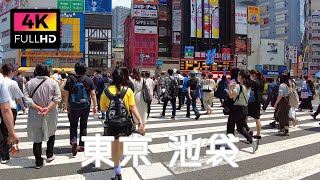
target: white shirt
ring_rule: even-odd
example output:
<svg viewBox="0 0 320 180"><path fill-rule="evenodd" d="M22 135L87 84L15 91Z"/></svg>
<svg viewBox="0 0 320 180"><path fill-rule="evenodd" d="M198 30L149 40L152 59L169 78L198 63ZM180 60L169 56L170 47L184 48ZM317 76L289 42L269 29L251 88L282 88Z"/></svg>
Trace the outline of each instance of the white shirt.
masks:
<svg viewBox="0 0 320 180"><path fill-rule="evenodd" d="M60 75L58 73L54 73L56 74L53 74L54 79L57 80L57 81L62 79Z"/></svg>
<svg viewBox="0 0 320 180"><path fill-rule="evenodd" d="M181 81L183 82L183 80L184 82L184 77L180 74L179 73L177 77L178 79L178 84L180 80ZM183 84L182 82L182 85L179 85L179 88L183 88Z"/></svg>
<svg viewBox="0 0 320 180"><path fill-rule="evenodd" d="M7 85L10 96L10 105L11 109L17 109L16 99L20 99L20 98L24 97L24 96L19 87L17 82L7 77L5 77L4 80L5 84Z"/></svg>
<svg viewBox="0 0 320 180"><path fill-rule="evenodd" d="M153 97L153 92L154 86L154 82L151 78L147 78L146 80L145 78L146 84L150 92L150 95L152 99Z"/></svg>

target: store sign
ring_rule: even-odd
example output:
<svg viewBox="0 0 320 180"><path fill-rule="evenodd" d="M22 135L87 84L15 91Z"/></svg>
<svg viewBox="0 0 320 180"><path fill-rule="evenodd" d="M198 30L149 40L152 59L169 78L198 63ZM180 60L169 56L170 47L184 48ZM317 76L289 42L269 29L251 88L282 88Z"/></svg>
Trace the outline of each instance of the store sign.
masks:
<svg viewBox="0 0 320 180"><path fill-rule="evenodd" d="M181 4L179 3L173 3L172 6L173 10L172 11L172 31L181 31Z"/></svg>
<svg viewBox="0 0 320 180"><path fill-rule="evenodd" d="M242 69L246 69L247 67L247 61L248 59L246 54L238 54L236 57L237 68Z"/></svg>
<svg viewBox="0 0 320 180"><path fill-rule="evenodd" d="M184 57L187 58L194 58L194 46L185 46L184 53Z"/></svg>
<svg viewBox="0 0 320 180"><path fill-rule="evenodd" d="M265 76L278 76L284 73L283 71L262 71L262 74Z"/></svg>
<svg viewBox="0 0 320 180"><path fill-rule="evenodd" d="M57 1L58 5L57 4L58 10L59 8L61 12L84 12L85 8L85 1L83 0L59 0Z"/></svg>
<svg viewBox="0 0 320 180"><path fill-rule="evenodd" d="M260 24L258 23L260 23L260 8L256 6L248 6L248 23Z"/></svg>
<svg viewBox="0 0 320 180"><path fill-rule="evenodd" d="M220 59L225 60L231 60L231 49L229 48L222 48L222 58Z"/></svg>
<svg viewBox="0 0 320 180"><path fill-rule="evenodd" d="M195 56L193 57L198 58L206 58L207 57L207 53L205 52L195 52ZM216 59L221 59L222 57L220 53L216 53L215 58Z"/></svg>
<svg viewBox="0 0 320 180"><path fill-rule="evenodd" d="M157 20L155 19L135 19L135 25L138 26L157 26Z"/></svg>
<svg viewBox="0 0 320 180"><path fill-rule="evenodd" d="M112 9L111 0L85 0L85 12L90 13L111 13Z"/></svg>
<svg viewBox="0 0 320 180"><path fill-rule="evenodd" d="M153 10L139 9L134 9L133 12L133 16L136 17L142 17L153 18L157 18L158 14L158 11L157 10Z"/></svg>
<svg viewBox="0 0 320 180"><path fill-rule="evenodd" d="M157 28L158 30L157 26L135 26L135 33L138 34L157 34Z"/></svg>
<svg viewBox="0 0 320 180"><path fill-rule="evenodd" d="M136 4L145 4L154 5L158 5L158 0L134 0L133 3Z"/></svg>
<svg viewBox="0 0 320 180"><path fill-rule="evenodd" d="M220 66L222 71L225 67L227 71L228 70L232 69L234 65L232 61L221 61L220 64L218 64L214 63L211 67L211 69L210 70L210 66L206 65L206 61L204 60L181 60L180 63L180 70L191 71L196 70L200 71L204 71L209 70L214 71L218 69L218 66Z"/></svg>
<svg viewBox="0 0 320 180"><path fill-rule="evenodd" d="M168 0L159 0L159 4L164 4L164 5L168 4Z"/></svg>
<svg viewBox="0 0 320 180"><path fill-rule="evenodd" d="M237 39L236 37L236 41L235 52L237 54L247 54L247 40L244 38L238 37Z"/></svg>
<svg viewBox="0 0 320 180"><path fill-rule="evenodd" d="M235 18L236 30L236 34L243 35L247 35L247 30L248 32L247 27L248 22L247 13L247 8L245 7L236 7L235 12Z"/></svg>
<svg viewBox="0 0 320 180"><path fill-rule="evenodd" d="M181 42L181 32L180 31L178 32L173 32L173 44L180 44Z"/></svg>
<svg viewBox="0 0 320 180"><path fill-rule="evenodd" d="M19 1L17 0L4 0L0 2L0 16L8 12L12 9L17 8L19 4Z"/></svg>
<svg viewBox="0 0 320 180"><path fill-rule="evenodd" d="M136 9L152 10L157 10L157 5L153 5L143 4L134 4L133 8Z"/></svg>
<svg viewBox="0 0 320 180"><path fill-rule="evenodd" d="M20 52L20 56L23 57L64 57L79 58L83 58L83 53L73 52Z"/></svg>

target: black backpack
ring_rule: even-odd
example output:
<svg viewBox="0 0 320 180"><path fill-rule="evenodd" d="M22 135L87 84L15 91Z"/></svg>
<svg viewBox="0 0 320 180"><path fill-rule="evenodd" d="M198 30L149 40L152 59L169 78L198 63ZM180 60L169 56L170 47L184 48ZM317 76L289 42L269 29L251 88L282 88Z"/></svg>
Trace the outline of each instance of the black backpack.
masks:
<svg viewBox="0 0 320 180"><path fill-rule="evenodd" d="M143 98L146 103L150 104L152 101L149 88L147 87L146 82L147 81L143 80L143 87L142 88Z"/></svg>
<svg viewBox="0 0 320 180"><path fill-rule="evenodd" d="M176 80L171 78L170 76L169 78L169 92L170 96L174 98L178 96L179 90L178 84Z"/></svg>
<svg viewBox="0 0 320 180"><path fill-rule="evenodd" d="M132 118L130 114L126 108L125 104L123 100L124 96L125 96L128 89L129 88L125 86L120 92L115 95L114 95L110 92L108 88L105 88L104 91L110 102L108 110L106 112L106 120L104 123L107 128L107 132L104 133L110 136L130 136L132 133L134 128Z"/></svg>
<svg viewBox="0 0 320 180"><path fill-rule="evenodd" d="M85 109L90 107L90 97L85 88L85 86L83 82L89 77L85 76L84 76L79 79L77 79L73 76L70 76L71 79L74 84L73 85L69 100L70 108L73 109L78 110Z"/></svg>

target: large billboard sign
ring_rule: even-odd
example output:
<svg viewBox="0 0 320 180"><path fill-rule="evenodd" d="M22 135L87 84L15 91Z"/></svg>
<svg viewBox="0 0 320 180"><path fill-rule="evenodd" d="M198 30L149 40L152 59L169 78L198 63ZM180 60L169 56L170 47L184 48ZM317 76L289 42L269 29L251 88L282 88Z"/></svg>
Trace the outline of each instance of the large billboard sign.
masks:
<svg viewBox="0 0 320 180"><path fill-rule="evenodd" d="M157 20L155 19L135 19L135 33L140 34L157 34Z"/></svg>
<svg viewBox="0 0 320 180"><path fill-rule="evenodd" d="M90 13L111 13L112 5L112 1L110 0L85 0L85 12Z"/></svg>
<svg viewBox="0 0 320 180"><path fill-rule="evenodd" d="M57 2L58 6L57 4L58 9L59 9L63 12L83 12L85 8L84 9L84 4L85 4L84 0L58 0Z"/></svg>
<svg viewBox="0 0 320 180"><path fill-rule="evenodd" d="M297 50L297 46L286 46L285 53L286 55L285 59L285 63L287 62L291 62L293 64L297 64L297 57L298 59Z"/></svg>
<svg viewBox="0 0 320 180"><path fill-rule="evenodd" d="M262 39L261 38L260 52L260 56L261 64L268 65L284 65L284 58L285 58L284 54L285 50L284 46L284 41L280 40Z"/></svg>
<svg viewBox="0 0 320 180"><path fill-rule="evenodd" d="M236 7L235 12L235 18L236 34L243 35L247 35L247 26L248 22L247 13L247 8L245 7Z"/></svg>
<svg viewBox="0 0 320 180"><path fill-rule="evenodd" d="M158 10L157 5L140 4L134 4L133 7L133 17L139 17L156 18L158 15Z"/></svg>
<svg viewBox="0 0 320 180"><path fill-rule="evenodd" d="M260 8L255 6L248 6L248 23L250 23L259 24L260 22Z"/></svg>
<svg viewBox="0 0 320 180"><path fill-rule="evenodd" d="M219 5L219 1L217 0L204 0L204 1L203 5L202 2L203 0L191 0L191 37L193 37L202 38L203 34L202 35L202 30L204 30L204 37L207 38L219 38L219 8L218 10ZM203 20L204 22L204 27L203 24Z"/></svg>

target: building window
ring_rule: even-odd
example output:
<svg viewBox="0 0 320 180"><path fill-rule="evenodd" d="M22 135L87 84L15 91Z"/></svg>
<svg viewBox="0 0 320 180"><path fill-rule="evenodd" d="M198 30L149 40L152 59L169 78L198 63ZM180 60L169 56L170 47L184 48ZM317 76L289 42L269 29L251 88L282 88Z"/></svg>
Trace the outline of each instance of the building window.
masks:
<svg viewBox="0 0 320 180"><path fill-rule="evenodd" d="M2 23L7 21L7 17L6 17L2 19Z"/></svg>
<svg viewBox="0 0 320 180"><path fill-rule="evenodd" d="M312 19L319 19L319 15L312 15Z"/></svg>
<svg viewBox="0 0 320 180"><path fill-rule="evenodd" d="M312 26L320 26L320 23L312 23Z"/></svg>
<svg viewBox="0 0 320 180"><path fill-rule="evenodd" d="M312 30L312 33L320 33L320 30Z"/></svg>
<svg viewBox="0 0 320 180"><path fill-rule="evenodd" d="M108 42L89 42L89 51L108 51Z"/></svg>

